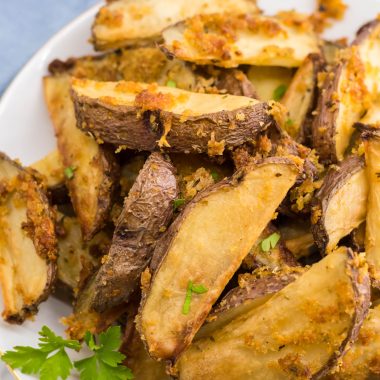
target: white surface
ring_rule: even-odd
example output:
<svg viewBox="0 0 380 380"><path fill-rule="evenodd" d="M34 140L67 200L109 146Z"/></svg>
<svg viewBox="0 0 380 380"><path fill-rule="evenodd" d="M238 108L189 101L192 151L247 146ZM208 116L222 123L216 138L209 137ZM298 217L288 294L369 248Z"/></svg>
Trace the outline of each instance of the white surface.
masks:
<svg viewBox="0 0 380 380"><path fill-rule="evenodd" d="M90 25L98 7L94 7L82 15L54 36L29 62L17 76L3 96L0 103L0 150L5 152L13 158L20 158L24 164L29 164L42 157L55 147L54 137L43 99L41 79L46 73L47 64L55 58L66 58L91 53L92 49L88 42L90 34ZM51 298L41 305L39 313L35 320L26 322L21 326L12 326L0 321L0 349L4 351L16 345L35 345L37 341L37 333L42 325L46 324L58 333L63 333L63 328L59 323L59 318L70 313L70 307L55 299ZM380 12L380 0L345 0L350 5L344 22L337 23L326 33L326 37L332 39L347 36L352 37L360 25L374 17ZM303 12L313 11L314 1L310 0L258 0L259 6L269 13L287 9L296 9ZM4 368L0 366L0 380L8 379ZM22 380L31 378L21 374ZM0 299L0 310L2 305Z"/></svg>

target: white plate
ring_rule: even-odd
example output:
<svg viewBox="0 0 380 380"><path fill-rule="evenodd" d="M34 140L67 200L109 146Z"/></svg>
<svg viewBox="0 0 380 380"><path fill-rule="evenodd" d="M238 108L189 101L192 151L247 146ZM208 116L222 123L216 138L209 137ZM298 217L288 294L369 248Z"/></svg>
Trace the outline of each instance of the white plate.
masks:
<svg viewBox="0 0 380 380"><path fill-rule="evenodd" d="M44 46L37 53L25 66L17 76L2 97L0 104L0 150L5 152L13 158L18 158L27 165L41 158L55 147L54 136L45 106L42 91L41 78L47 74L46 69L49 63L55 58L65 59L71 56L77 56L94 52L88 42L90 35L90 25L99 6L95 6L68 25L57 34ZM40 306L40 312L34 321L27 321L21 326L12 326L0 321L0 350L4 351L16 345L35 345L38 337L37 333L44 323L61 335L64 329L59 320L62 316L70 314L70 307L55 299L51 298ZM345 0L350 6L344 21L337 23L326 33L326 37L331 39L347 36L352 38L356 29L365 22L375 17L380 11L380 0ZM311 12L314 6L314 0L259 0L259 5L269 14L274 13L279 10L294 9L305 12ZM8 378L3 367L0 367L0 379L4 380ZM21 379L31 379L27 376L20 375ZM0 299L0 310L3 304Z"/></svg>

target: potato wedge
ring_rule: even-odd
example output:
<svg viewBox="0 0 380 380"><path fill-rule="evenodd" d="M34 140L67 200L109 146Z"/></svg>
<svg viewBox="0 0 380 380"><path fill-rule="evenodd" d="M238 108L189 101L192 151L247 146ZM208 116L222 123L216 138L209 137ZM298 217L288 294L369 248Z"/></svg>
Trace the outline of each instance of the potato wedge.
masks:
<svg viewBox="0 0 380 380"><path fill-rule="evenodd" d="M369 125L365 128L363 127L362 139L364 140L366 162L367 166L366 172L369 189L366 222L366 232L365 245L366 255L370 270L373 282L376 287L380 287L380 217L380 203L379 194L380 188L379 184L380 162L380 131L378 127L379 124L375 124L371 126Z"/></svg>
<svg viewBox="0 0 380 380"><path fill-rule="evenodd" d="M197 14L204 13L226 12L227 13L245 12L249 13L258 11L254 0L195 0L190 3L185 0L120 0L110 2L99 10L92 27L93 41L96 50L103 50L119 48L125 46L132 46L137 44L153 42L160 39L160 35L162 30L172 24Z"/></svg>
<svg viewBox="0 0 380 380"><path fill-rule="evenodd" d="M46 183L49 188L53 188L65 184L64 167L61 156L58 150L54 150L40 160L32 164L31 168L37 171L42 176Z"/></svg>
<svg viewBox="0 0 380 380"><path fill-rule="evenodd" d="M312 232L316 243L322 252L329 253L334 249L342 238L348 235L363 222L365 221L367 213L368 186L365 169L365 163L363 157L351 156L343 161L337 166L332 166L323 181L323 185L316 194L312 209Z"/></svg>
<svg viewBox="0 0 380 380"><path fill-rule="evenodd" d="M82 236L81 228L77 218L74 217L62 216L61 227L65 233L58 238L57 278L65 285L76 295L79 289L84 282L87 276L92 274L100 265L100 258L107 253L110 245L110 240L107 234L103 230L96 234L89 242L84 242Z"/></svg>
<svg viewBox="0 0 380 380"><path fill-rule="evenodd" d="M118 167L115 156L106 147L99 147L94 140L77 129L73 105L69 93L70 87L69 76L52 76L44 78L44 86L45 98L57 138L57 143L65 168L69 168L69 175L67 181L71 200L81 225L84 240L90 240L103 226L107 221L115 187L118 177Z"/></svg>
<svg viewBox="0 0 380 380"><path fill-rule="evenodd" d="M288 112L287 118L284 127L291 137L298 141L303 143L310 142L312 132L311 127L314 117L312 113L316 108L318 96L318 75L322 70L324 63L320 54L309 54L297 71L283 98L281 99L281 103L287 108Z"/></svg>
<svg viewBox="0 0 380 380"><path fill-rule="evenodd" d="M358 47L359 54L365 66L365 82L367 89L371 95L372 99L376 99L378 95L380 76L380 66L379 62L380 52L380 21L376 19L362 26L358 31L355 40L353 41L353 45Z"/></svg>
<svg viewBox="0 0 380 380"><path fill-rule="evenodd" d="M52 290L56 275L57 242L55 232L55 213L49 205L45 190L33 172L20 166L17 162L11 160L0 152L0 283L2 290L4 305L3 318L9 323L21 323L27 318L37 313L39 304L46 300Z"/></svg>
<svg viewBox="0 0 380 380"><path fill-rule="evenodd" d="M245 142L254 140L258 133L266 128L273 120L273 116L269 114L270 107L265 103L243 96L200 94L185 91L174 88L130 82L96 82L87 80L73 79L72 84L72 94L75 106L78 128L91 133L97 138L103 141L131 149L152 151L158 148L167 148L170 152L201 153L206 152L210 155L222 155L225 149L230 149Z"/></svg>
<svg viewBox="0 0 380 380"><path fill-rule="evenodd" d="M350 47L345 50L345 54L326 76L318 102L315 118L312 127L312 136L313 146L319 154L322 163L335 163L342 160L349 144L354 130L353 126L360 118L364 110L364 106L367 96L367 89L365 85L365 70L356 47Z"/></svg>
<svg viewBox="0 0 380 380"><path fill-rule="evenodd" d="M146 161L128 195L124 202L123 209L117 221L110 250L92 281L94 285L89 285L94 288L90 296L91 309L102 312L129 300L129 298L139 286L141 274L149 264L156 242L168 225L173 216L174 200L178 198L178 189L174 166L159 153L155 152Z"/></svg>
<svg viewBox="0 0 380 380"><path fill-rule="evenodd" d="M319 53L319 41L308 18L300 14L289 12L277 17L267 17L260 15L241 12L241 14L225 14L197 15L169 27L162 32L164 40L162 48L167 54L182 60L200 64L211 64L224 67L236 67L243 64L267 66L299 67L309 53Z"/></svg>
<svg viewBox="0 0 380 380"><path fill-rule="evenodd" d="M380 308L378 305L375 309L371 309L360 330L359 335L357 340L348 352L344 356L341 363L336 371L326 377L326 380L366 380L379 378L380 374L379 362L380 358Z"/></svg>
<svg viewBox="0 0 380 380"><path fill-rule="evenodd" d="M206 338L194 342L179 360L176 367L181 380L193 379L212 380L224 379L227 372L229 379L266 379L270 380L307 379L320 379L334 366L356 338L370 306L370 284L367 266L364 259L356 255L349 249L344 247L327 256L291 284L287 286L262 305L235 319L226 326L212 334L212 339Z"/></svg>
<svg viewBox="0 0 380 380"><path fill-rule="evenodd" d="M206 322L197 333L194 339L195 341L203 338L212 336L213 333L226 325L236 318L263 304L270 299L273 295L298 278L305 270L301 267L297 268L290 268L284 271L268 272L260 270L256 273L243 275L239 278L239 286L229 291L211 312L207 318Z"/></svg>
<svg viewBox="0 0 380 380"><path fill-rule="evenodd" d="M157 358L174 360L189 344L207 316L213 304L217 299L232 276L240 266L242 261L267 224L271 219L276 209L296 179L299 170L291 158L272 158L252 165L198 194L187 206L170 227L155 249L151 267L154 272L148 287L146 275L144 279L144 296L138 321L138 326L151 356ZM183 308L190 281L207 289L206 293L192 295L190 309L187 313Z"/></svg>

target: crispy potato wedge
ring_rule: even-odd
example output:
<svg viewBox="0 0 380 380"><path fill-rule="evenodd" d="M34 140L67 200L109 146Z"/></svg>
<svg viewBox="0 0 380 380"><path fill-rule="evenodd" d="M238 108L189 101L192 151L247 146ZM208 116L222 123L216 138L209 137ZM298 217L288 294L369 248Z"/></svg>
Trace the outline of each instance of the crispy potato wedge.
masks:
<svg viewBox="0 0 380 380"><path fill-rule="evenodd" d="M289 189L294 184L299 169L291 158L272 158L252 165L198 194L187 206L170 227L156 247L150 269L154 272L149 285L144 277L144 296L138 321L139 330L149 350L150 355L157 358L174 360L189 344L207 316L213 304L217 299L232 276L240 266L242 261L269 221ZM193 294L189 313L183 313L183 308L190 280L195 284L202 284L208 291L203 294Z"/></svg>
<svg viewBox="0 0 380 380"><path fill-rule="evenodd" d="M350 142L353 131L353 126L360 118L364 110L364 106L367 96L367 89L365 85L365 70L356 47L351 47L346 49L343 56L327 75L322 87L317 107L316 114L312 127L312 136L313 146L320 155L321 162L326 163L335 163L342 160Z"/></svg>
<svg viewBox="0 0 380 380"><path fill-rule="evenodd" d="M39 304L47 299L52 290L56 275L57 242L55 232L55 213L49 205L45 189L31 170L25 169L16 162L11 160L0 152L0 282L2 290L4 305L3 318L9 323L21 323L27 318L37 313Z"/></svg>
<svg viewBox="0 0 380 380"><path fill-rule="evenodd" d="M201 64L212 64L224 67L235 67L244 64L263 66L299 67L308 54L319 52L319 41L308 18L296 13L288 12L276 17L267 17L257 14L249 14L242 12L238 14L225 14L197 15L169 27L163 31L164 43L161 48L169 55L183 60Z"/></svg>
<svg viewBox="0 0 380 380"><path fill-rule="evenodd" d="M287 89L291 82L294 75L294 69L284 67L268 66L250 66L247 72L247 77L253 85L256 94L256 98L265 101L274 100L278 100L275 92L280 86Z"/></svg>
<svg viewBox="0 0 380 380"><path fill-rule="evenodd" d="M337 370L330 375L326 377L326 380L366 380L379 378L380 374L379 362L380 358L380 308L378 305L375 309L371 309L360 330L359 335L357 340L348 352L344 356Z"/></svg>
<svg viewBox="0 0 380 380"><path fill-rule="evenodd" d="M365 247L366 255L374 285L379 288L380 284L380 206L379 192L380 188L379 184L380 162L380 132L377 124L371 126L369 125L365 128L362 134L362 137L364 141L366 164L367 165L366 172L369 189L366 220L366 230Z"/></svg>
<svg viewBox="0 0 380 380"><path fill-rule="evenodd" d="M100 147L94 140L77 129L73 105L69 93L70 87L69 76L50 76L44 78L44 89L46 101L56 134L58 147L65 167L70 169L70 176L67 181L71 200L81 225L84 240L90 240L104 225L108 218L114 191L118 176L118 166L115 158L111 151L104 147Z"/></svg>
<svg viewBox="0 0 380 380"><path fill-rule="evenodd" d="M285 271L267 272L265 268L264 273L260 269L257 275L256 273L243 275L239 278L239 286L229 291L216 306L208 316L206 322L197 333L194 339L195 341L203 338L212 336L213 333L226 325L236 318L263 304L267 301L276 293L289 284L297 279L305 270L300 267L298 268L289 268Z"/></svg>
<svg viewBox="0 0 380 380"><path fill-rule="evenodd" d="M76 295L87 276L92 274L99 266L101 256L107 253L110 245L110 239L106 232L102 231L98 233L88 242L83 241L81 227L76 217L63 216L60 227L63 229L63 234L59 237L58 242L57 278L65 285L73 291L74 295Z"/></svg>
<svg viewBox="0 0 380 380"><path fill-rule="evenodd" d="M337 166L332 166L324 179L323 184L316 194L312 209L312 232L316 243L322 252L329 253L334 249L342 238L348 235L363 222L365 221L367 213L368 186L365 169L365 163L363 157L351 156L343 161Z"/></svg>
<svg viewBox="0 0 380 380"><path fill-rule="evenodd" d="M356 39L354 40L353 45L358 47L359 54L365 66L365 83L368 91L373 99L376 99L378 95L380 76L380 66L379 62L380 52L380 21L376 19L362 26L357 33Z"/></svg>
<svg viewBox="0 0 380 380"><path fill-rule="evenodd" d="M184 91L174 88L131 82L99 82L77 79L72 80L72 94L75 106L78 128L91 133L97 138L103 141L131 149L152 151L158 148L167 148L170 152L201 153L206 152L210 155L222 155L225 149L230 149L245 142L254 140L258 133L272 123L274 117L269 113L270 108L267 104L247 97L227 95L201 94Z"/></svg>
<svg viewBox="0 0 380 380"><path fill-rule="evenodd" d="M174 166L159 153L155 152L146 161L128 195L124 202L123 209L117 221L110 250L90 285L94 289L91 293L91 308L98 312L102 312L129 300L129 298L139 286L141 274L149 264L156 242L168 225L173 216L173 209L174 200L178 198L178 189Z"/></svg>
<svg viewBox="0 0 380 380"><path fill-rule="evenodd" d="M262 267L265 267L271 270L276 271L283 269L290 266L297 266L298 264L291 252L287 250L281 235L278 229L274 225L270 223L261 234L242 263L244 267L251 270ZM264 250L262 245L264 241L274 234L278 234L279 239L274 248L270 246Z"/></svg>
<svg viewBox="0 0 380 380"><path fill-rule="evenodd" d="M219 93L252 97L256 97L253 85L242 71L235 69L217 69L212 66L208 67L197 67L176 59L168 59L158 47L136 47L106 54L99 56L85 56L78 58L71 58L66 61L54 60L49 66L49 71L54 75L68 74L73 77L104 81L113 81L122 80L149 83L157 83L162 86L171 85L184 90L205 93Z"/></svg>
<svg viewBox="0 0 380 380"><path fill-rule="evenodd" d="M321 71L324 64L323 60L320 54L309 54L297 71L283 98L282 97L281 102L288 110L287 120L284 125L285 129L293 139L303 143L309 142L311 138L311 130L312 122L314 117L312 113L316 108L318 96L318 75Z"/></svg>
<svg viewBox="0 0 380 380"><path fill-rule="evenodd" d="M52 188L63 185L65 183L64 168L61 156L58 150L54 150L40 160L32 164L31 168L37 171L42 176L45 181L46 185L50 188Z"/></svg>
<svg viewBox="0 0 380 380"><path fill-rule="evenodd" d="M264 304L240 316L221 329L212 334L212 339L208 338L196 340L180 358L176 367L181 380L194 379L213 380L224 379L228 372L228 379L274 379L319 379L335 366L339 358L345 353L357 336L368 311L370 303L370 284L367 266L364 259L356 255L349 249L344 247L327 256L291 284L285 287Z"/></svg>
<svg viewBox="0 0 380 380"><path fill-rule="evenodd" d="M221 12L232 13L242 12L243 13L252 13L258 11L254 0L195 0L190 3L185 0L120 0L110 2L99 10L92 27L93 41L96 50L103 50L119 48L125 46L133 46L137 44L153 42L160 39L162 30L172 24L197 14L205 14Z"/></svg>

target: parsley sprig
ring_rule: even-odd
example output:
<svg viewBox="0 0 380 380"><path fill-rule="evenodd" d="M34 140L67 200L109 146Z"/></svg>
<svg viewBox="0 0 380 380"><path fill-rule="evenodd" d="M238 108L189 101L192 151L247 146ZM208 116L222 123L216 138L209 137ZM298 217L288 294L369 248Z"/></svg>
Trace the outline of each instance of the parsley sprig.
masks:
<svg viewBox="0 0 380 380"><path fill-rule="evenodd" d="M105 380L109 379L126 380L133 379L133 375L130 369L121 364L126 357L118 351L121 344L121 330L119 326L110 327L106 332L100 334L98 339L99 343L96 343L96 339L91 333L87 332L85 336L85 340L86 344L93 353L90 357L77 361L72 362L66 351L68 349L79 351L82 346L80 342L76 340L66 340L56 334L46 326L43 326L39 334L40 335L38 348L26 346L15 346L14 350L5 352L0 358L13 369L18 368L22 373L35 375L39 375L39 380L48 380L67 379L74 367L79 371L81 380Z"/></svg>
<svg viewBox="0 0 380 380"><path fill-rule="evenodd" d="M202 284L194 284L190 279L188 282L185 299L182 310L182 314L186 315L190 312L190 308L192 299L192 293L201 294L205 293L209 290Z"/></svg>
<svg viewBox="0 0 380 380"><path fill-rule="evenodd" d="M281 84L274 90L273 95L273 99L276 101L280 101L283 97L287 89L287 86L285 84Z"/></svg>
<svg viewBox="0 0 380 380"><path fill-rule="evenodd" d="M261 248L263 252L269 252L270 250L275 248L281 236L277 233L274 233L269 236L261 241Z"/></svg>

